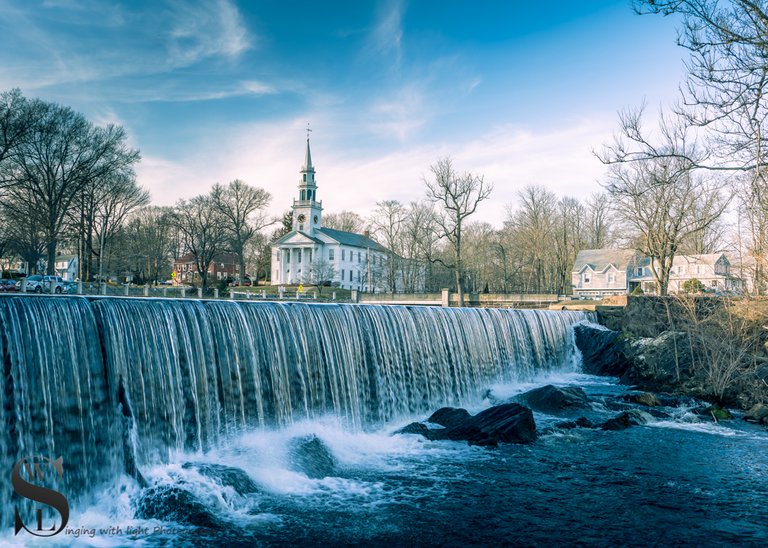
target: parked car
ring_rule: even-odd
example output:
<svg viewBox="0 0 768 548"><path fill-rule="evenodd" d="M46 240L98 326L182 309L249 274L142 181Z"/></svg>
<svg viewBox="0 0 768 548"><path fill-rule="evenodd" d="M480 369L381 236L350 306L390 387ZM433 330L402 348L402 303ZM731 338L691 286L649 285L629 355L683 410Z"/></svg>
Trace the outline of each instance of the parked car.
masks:
<svg viewBox="0 0 768 548"><path fill-rule="evenodd" d="M0 279L0 292L15 292L20 290L16 285L16 281L9 279Z"/></svg>
<svg viewBox="0 0 768 548"><path fill-rule="evenodd" d="M50 276L34 275L26 278L26 291L38 293L50 293L50 285L52 281L55 283L54 292L58 294L62 293L66 291L66 286L64 280L59 276ZM16 285L20 290L22 281L20 279Z"/></svg>

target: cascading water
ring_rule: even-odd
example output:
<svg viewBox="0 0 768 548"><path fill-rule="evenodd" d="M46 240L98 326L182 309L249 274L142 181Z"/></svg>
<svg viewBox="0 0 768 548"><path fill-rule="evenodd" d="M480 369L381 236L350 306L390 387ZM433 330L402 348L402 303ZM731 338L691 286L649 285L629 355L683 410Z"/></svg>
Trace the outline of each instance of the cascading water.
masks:
<svg viewBox="0 0 768 548"><path fill-rule="evenodd" d="M206 451L247 427L284 426L296 420L334 414L353 430L367 429L394 418L478 399L478 391L492 382L508 382L564 366L573 355L570 326L586 318L584 313L485 309L455 309L287 303L253 303L104 298L9 296L0 299L0 354L3 366L3 388L0 394L6 433L0 440L2 470L10 470L16 460L31 454L63 456L67 469L63 489L73 498L118 474L134 459L140 467L164 461L175 451ZM13 513L7 474L0 474L0 521L10 523Z"/></svg>

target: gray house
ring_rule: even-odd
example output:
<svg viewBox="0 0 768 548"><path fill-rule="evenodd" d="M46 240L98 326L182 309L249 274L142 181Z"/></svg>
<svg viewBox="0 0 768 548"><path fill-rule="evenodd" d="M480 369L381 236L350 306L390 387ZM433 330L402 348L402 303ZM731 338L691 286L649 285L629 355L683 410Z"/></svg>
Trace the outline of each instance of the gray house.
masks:
<svg viewBox="0 0 768 548"><path fill-rule="evenodd" d="M580 298L591 298L598 299L606 296L627 294L628 290L630 277L635 273L637 263L641 258L641 254L635 250L621 249L592 249L579 251L572 270L572 283L574 296Z"/></svg>

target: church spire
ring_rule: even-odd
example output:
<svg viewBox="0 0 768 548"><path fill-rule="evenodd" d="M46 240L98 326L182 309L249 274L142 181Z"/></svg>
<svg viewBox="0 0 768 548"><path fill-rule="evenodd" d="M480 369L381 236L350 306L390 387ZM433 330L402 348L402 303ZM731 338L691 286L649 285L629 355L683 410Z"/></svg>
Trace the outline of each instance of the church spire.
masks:
<svg viewBox="0 0 768 548"><path fill-rule="evenodd" d="M304 164L302 168L302 172L310 172L308 171L314 172L314 169L312 165L311 159L310 144L309 137L307 137L306 151L305 156L305 160Z"/></svg>

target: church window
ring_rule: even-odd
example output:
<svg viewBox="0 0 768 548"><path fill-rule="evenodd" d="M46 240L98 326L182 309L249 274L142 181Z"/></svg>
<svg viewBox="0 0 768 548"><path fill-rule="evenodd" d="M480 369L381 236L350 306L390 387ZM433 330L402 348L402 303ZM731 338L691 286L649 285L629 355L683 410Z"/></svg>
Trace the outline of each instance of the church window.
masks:
<svg viewBox="0 0 768 548"><path fill-rule="evenodd" d="M313 219L315 224L317 224L319 219L317 215L315 215Z"/></svg>
<svg viewBox="0 0 768 548"><path fill-rule="evenodd" d="M332 261L335 259L334 249L330 248L328 252L328 258L331 262Z"/></svg>
<svg viewBox="0 0 768 548"><path fill-rule="evenodd" d="M349 275L349 281L352 282L353 280L353 272L354 271L350 270Z"/></svg>
<svg viewBox="0 0 768 548"><path fill-rule="evenodd" d="M346 260L345 255L346 254L346 250L342 249L341 253L341 259L342 261Z"/></svg>
<svg viewBox="0 0 768 548"><path fill-rule="evenodd" d="M297 262L300 263L301 263L302 255L302 253L300 249L296 251L298 251L298 255Z"/></svg>
<svg viewBox="0 0 768 548"><path fill-rule="evenodd" d="M341 280L343 281L345 277L345 271L343 268L341 271Z"/></svg>
<svg viewBox="0 0 768 548"><path fill-rule="evenodd" d="M361 263L362 261L361 256L361 252L358 251L357 255L358 261L358 263Z"/></svg>
<svg viewBox="0 0 768 548"><path fill-rule="evenodd" d="M305 172L303 175L303 182L306 182L307 180L307 176Z"/></svg>

